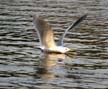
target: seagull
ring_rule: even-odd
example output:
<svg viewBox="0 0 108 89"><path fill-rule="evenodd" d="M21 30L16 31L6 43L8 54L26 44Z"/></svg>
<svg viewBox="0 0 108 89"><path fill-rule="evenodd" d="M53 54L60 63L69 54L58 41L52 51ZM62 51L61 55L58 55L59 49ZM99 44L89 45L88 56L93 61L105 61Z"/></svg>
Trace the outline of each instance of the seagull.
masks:
<svg viewBox="0 0 108 89"><path fill-rule="evenodd" d="M35 28L36 31L38 35L40 44L39 50L40 49L45 52L52 53L63 53L61 54L66 53L73 50L67 47L64 47L63 44L63 40L67 32L72 29L76 26L83 20L87 17L87 14L84 14L84 15L80 17L77 21L69 26L64 32L59 39L57 44L55 43L54 38L54 34L52 29L48 22L43 19L42 17L38 16L34 15L36 16L33 16L33 21Z"/></svg>

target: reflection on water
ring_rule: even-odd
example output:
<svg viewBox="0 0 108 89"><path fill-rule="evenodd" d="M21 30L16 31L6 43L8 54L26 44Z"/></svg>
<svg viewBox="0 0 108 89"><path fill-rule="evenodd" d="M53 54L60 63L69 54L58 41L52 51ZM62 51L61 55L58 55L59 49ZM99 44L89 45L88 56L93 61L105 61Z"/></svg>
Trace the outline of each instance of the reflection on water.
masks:
<svg viewBox="0 0 108 89"><path fill-rule="evenodd" d="M40 58L40 62L38 66L38 69L36 70L38 70L36 74L38 73L39 77L40 75L46 79L47 78L51 78L56 77L60 75L61 76L65 76L62 74L65 74L66 76L65 63L66 58L68 60L67 58L69 57L64 54L50 54L44 53L46 54L42 54Z"/></svg>
<svg viewBox="0 0 108 89"><path fill-rule="evenodd" d="M0 0L0 88L3 89L40 89L95 89L93 88L102 89L108 89L108 0L52 0ZM57 41L63 31L70 25L70 23L74 22L85 13L89 13L87 17L79 26L72 30L68 32L64 40L65 43L64 46L76 49L76 51L72 53L68 53L67 55L59 54L45 54L40 51L35 47L39 46L39 42L37 34L33 35L34 27L32 21L32 15L37 14L43 16L47 21L51 23L51 25L54 30L55 40Z"/></svg>

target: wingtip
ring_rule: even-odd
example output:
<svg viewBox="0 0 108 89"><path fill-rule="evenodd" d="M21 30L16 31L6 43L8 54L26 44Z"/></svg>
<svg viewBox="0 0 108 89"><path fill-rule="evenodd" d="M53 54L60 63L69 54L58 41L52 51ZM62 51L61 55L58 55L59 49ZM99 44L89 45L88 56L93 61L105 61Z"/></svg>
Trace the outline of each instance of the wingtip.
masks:
<svg viewBox="0 0 108 89"><path fill-rule="evenodd" d="M33 15L33 20L40 19L42 19L42 16L38 15Z"/></svg>
<svg viewBox="0 0 108 89"><path fill-rule="evenodd" d="M83 17L87 17L88 15L88 13L85 13L83 16Z"/></svg>
<svg viewBox="0 0 108 89"><path fill-rule="evenodd" d="M43 18L41 17L43 16L35 15L33 17L33 23L36 25L41 23L42 25L44 23L45 25L45 22Z"/></svg>

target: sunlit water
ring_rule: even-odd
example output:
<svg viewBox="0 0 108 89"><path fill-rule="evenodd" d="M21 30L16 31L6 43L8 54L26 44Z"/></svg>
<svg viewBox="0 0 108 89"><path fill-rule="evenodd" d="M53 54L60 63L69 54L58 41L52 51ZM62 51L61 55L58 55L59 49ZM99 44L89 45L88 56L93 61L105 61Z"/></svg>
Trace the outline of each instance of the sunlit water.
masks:
<svg viewBox="0 0 108 89"><path fill-rule="evenodd" d="M100 89L104 89L108 88L108 0L0 0L0 88L3 89L92 89L96 88ZM39 46L39 42L37 34L34 33L34 27L32 21L32 16L36 14L43 16L51 25L54 30L55 40L57 41L62 33L70 24L74 22L80 17L86 13L88 13L87 18L78 26L74 29L68 32L64 40L64 46L76 49L76 51L72 53L64 54L45 54L35 47Z"/></svg>

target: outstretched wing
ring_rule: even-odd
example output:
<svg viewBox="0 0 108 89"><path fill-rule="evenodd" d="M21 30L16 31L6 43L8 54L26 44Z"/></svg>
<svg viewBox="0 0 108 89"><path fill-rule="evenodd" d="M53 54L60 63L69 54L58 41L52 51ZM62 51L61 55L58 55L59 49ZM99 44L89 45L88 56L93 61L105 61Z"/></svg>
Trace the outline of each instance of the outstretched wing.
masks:
<svg viewBox="0 0 108 89"><path fill-rule="evenodd" d="M38 34L39 39L41 44L41 46L43 46L47 48L54 47L55 45L55 43L53 35L53 31L47 21L43 20L42 17L36 16L34 16L33 19L34 25L35 23L36 30Z"/></svg>
<svg viewBox="0 0 108 89"><path fill-rule="evenodd" d="M63 40L68 30L69 31L71 29L72 29L76 26L83 20L87 17L87 14L84 15L78 19L75 23L69 26L61 36L59 40L58 41L57 45L60 46L64 45L63 44Z"/></svg>

